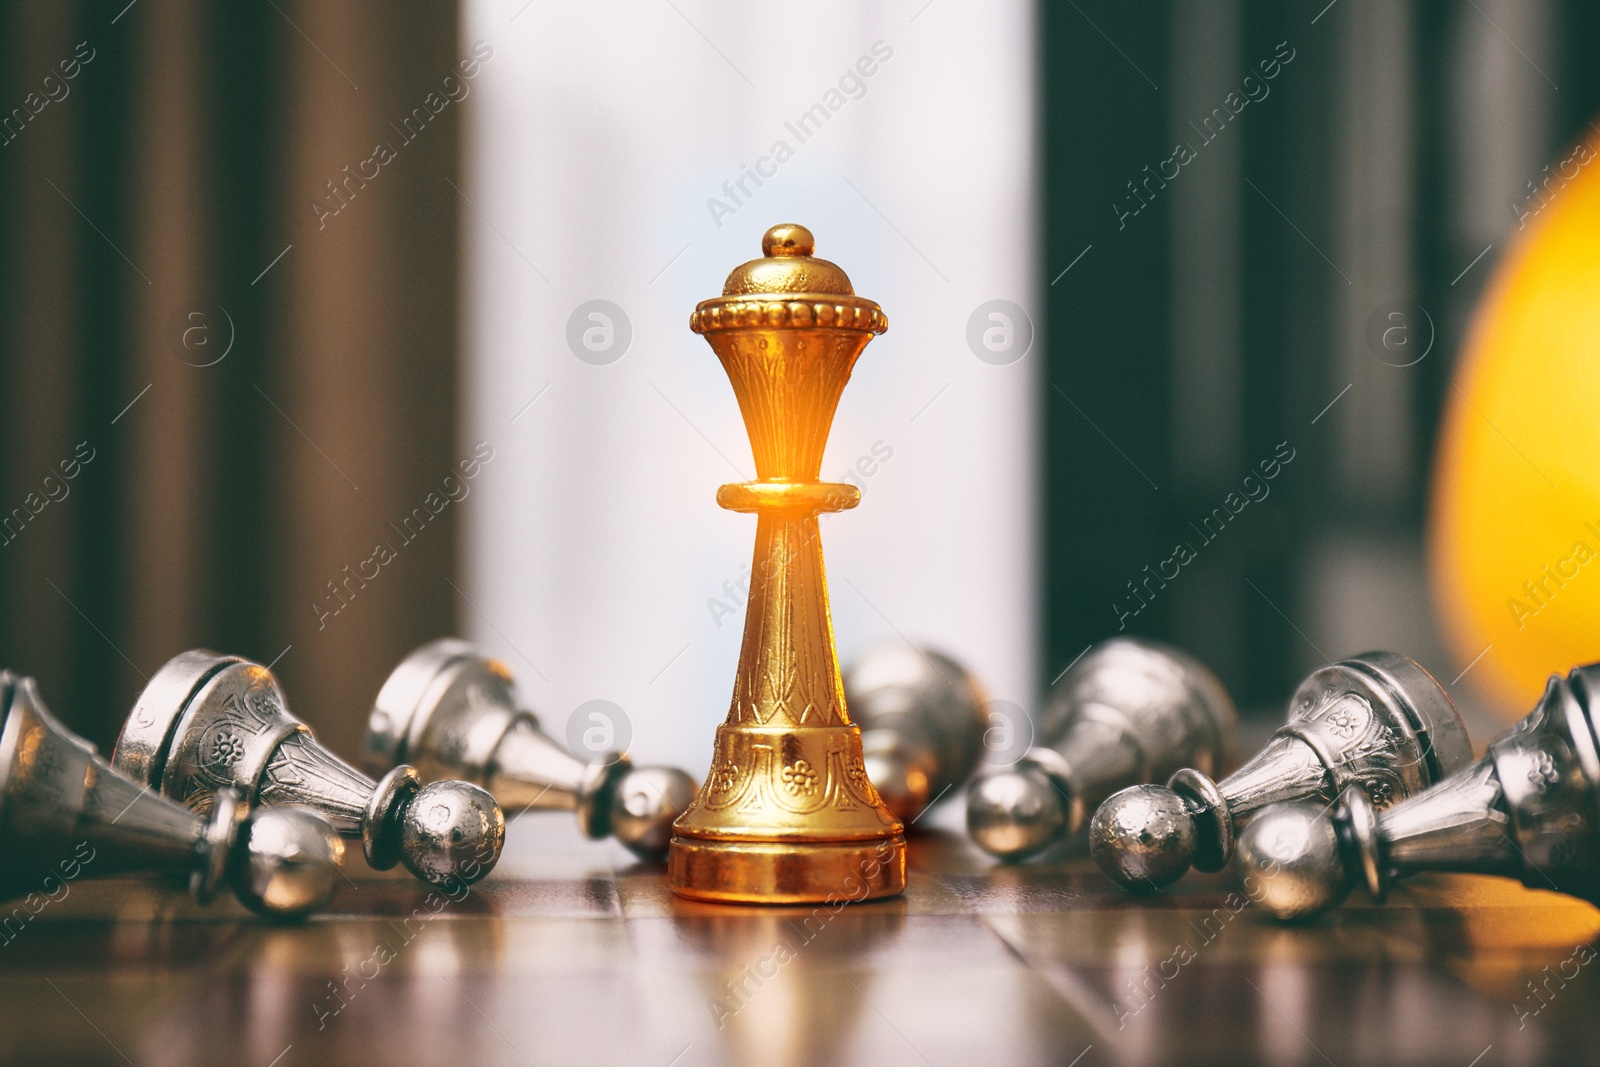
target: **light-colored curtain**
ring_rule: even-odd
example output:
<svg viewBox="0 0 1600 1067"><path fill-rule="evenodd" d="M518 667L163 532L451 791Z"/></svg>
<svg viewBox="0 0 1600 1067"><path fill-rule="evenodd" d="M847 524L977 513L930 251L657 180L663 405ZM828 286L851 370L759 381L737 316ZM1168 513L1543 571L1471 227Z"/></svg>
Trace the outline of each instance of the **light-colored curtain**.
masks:
<svg viewBox="0 0 1600 1067"><path fill-rule="evenodd" d="M460 450L492 449L465 510L467 555L460 611L468 631L504 654L531 702L557 734L585 701L610 700L628 716L636 756L704 768L714 725L725 716L741 632L755 523L716 508L715 486L754 477L749 446L730 386L709 348L686 327L695 302L718 294L729 269L758 255L761 233L776 222L801 222L815 231L818 255L842 265L860 293L883 304L891 329L867 348L841 401L822 475L862 485L861 507L823 520L823 538L839 649L845 659L869 642L910 640L946 650L973 669L996 697L1027 708L1034 697L1036 432L1041 338L1032 335L1036 301L1032 11L1026 2L740 5L674 0L557 5L468 0L462 46L485 55L473 89L461 201L465 245L466 411Z"/></svg>

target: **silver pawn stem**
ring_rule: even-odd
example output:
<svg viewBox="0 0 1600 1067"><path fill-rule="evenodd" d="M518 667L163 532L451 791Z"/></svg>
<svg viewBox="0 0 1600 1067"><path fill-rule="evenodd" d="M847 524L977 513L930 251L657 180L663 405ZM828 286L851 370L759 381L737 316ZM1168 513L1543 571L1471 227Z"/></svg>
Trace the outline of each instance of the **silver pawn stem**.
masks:
<svg viewBox="0 0 1600 1067"><path fill-rule="evenodd" d="M623 753L605 753L592 762L579 759L543 731L535 714L521 706L509 667L478 646L457 639L441 639L417 649L394 669L381 690L370 716L362 762L375 773L382 773L404 761L414 762L425 779L456 777L485 786L507 810L552 809L575 811L582 831L592 839L613 836L640 857L653 860L666 856L673 820L693 801L695 781L677 768L634 766Z"/></svg>
<svg viewBox="0 0 1600 1067"><path fill-rule="evenodd" d="M1355 885L1363 885L1374 900L1382 901L1395 880L1420 872L1439 871L1499 875L1518 879L1531 888L1552 889L1600 904L1600 744L1596 731L1596 700L1600 698L1600 663L1551 678L1540 702L1521 722L1489 745L1485 758L1412 797L1380 812L1360 787L1346 788L1332 814L1304 802L1267 808L1239 838L1239 865L1246 879L1259 879L1259 903L1281 919L1308 919L1337 904Z"/></svg>
<svg viewBox="0 0 1600 1067"><path fill-rule="evenodd" d="M88 743L54 719L40 698L33 679L0 670L0 899L54 895L64 881L135 871L155 872L187 879L192 897L204 905L225 882L247 908L276 919L300 918L327 905L333 893L344 844L325 820L310 812L289 807L248 814L237 792L222 789L204 817L119 775Z"/></svg>
<svg viewBox="0 0 1600 1067"><path fill-rule="evenodd" d="M497 863L504 841L504 816L486 791L462 780L421 784L414 768L402 765L375 782L321 745L302 721L289 712L279 683L267 667L239 658L197 649L174 657L151 678L124 726L113 753L112 764L131 779L201 812L207 810L220 789L236 788L251 806L298 805L321 813L345 838L360 838L366 859L374 869L385 870L401 863L418 878L436 884L477 882Z"/></svg>
<svg viewBox="0 0 1600 1067"><path fill-rule="evenodd" d="M1413 660L1390 652L1369 652L1314 671L1291 697L1289 719L1258 754L1219 784L1200 770L1184 769L1172 776L1166 787L1140 784L1106 799L1091 821L1090 852L1107 876L1130 890L1158 889L1175 881L1192 866L1207 873L1221 870L1232 859L1236 834L1257 811L1270 804L1294 800L1332 802L1347 785L1360 784L1382 805L1409 796L1467 764L1472 749L1458 711L1439 683Z"/></svg>
<svg viewBox="0 0 1600 1067"><path fill-rule="evenodd" d="M1039 718L1035 743L1010 769L978 776L968 789L968 831L987 852L1004 859L1023 859L1078 831L1098 804L1111 792L1133 784L1158 780L1189 764L1217 772L1231 758L1236 724L1235 707L1219 681L1200 662L1174 649L1141 639L1115 638L1095 646L1067 671Z"/></svg>

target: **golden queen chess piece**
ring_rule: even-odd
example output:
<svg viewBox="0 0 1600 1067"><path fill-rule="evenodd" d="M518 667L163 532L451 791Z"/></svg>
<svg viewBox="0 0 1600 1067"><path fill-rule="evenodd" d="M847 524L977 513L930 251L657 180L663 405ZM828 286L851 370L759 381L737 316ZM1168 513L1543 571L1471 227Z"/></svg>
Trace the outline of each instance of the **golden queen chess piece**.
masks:
<svg viewBox="0 0 1600 1067"><path fill-rule="evenodd" d="M782 903L872 899L897 894L905 888L906 848L902 824L886 807L865 773L861 733L848 716L835 649L819 536L818 514L852 508L861 500L857 487L818 481L824 447L842 390L865 344L888 327L879 305L856 295L842 268L812 256L815 238L803 226L784 224L769 229L762 240L763 257L738 267L727 277L722 296L699 303L689 323L713 347L732 383L753 449L757 481L720 486L716 500L725 509L758 514L756 544L742 649L728 718L719 728L709 777L691 807L676 820L668 856L670 886L681 896L724 902Z"/></svg>

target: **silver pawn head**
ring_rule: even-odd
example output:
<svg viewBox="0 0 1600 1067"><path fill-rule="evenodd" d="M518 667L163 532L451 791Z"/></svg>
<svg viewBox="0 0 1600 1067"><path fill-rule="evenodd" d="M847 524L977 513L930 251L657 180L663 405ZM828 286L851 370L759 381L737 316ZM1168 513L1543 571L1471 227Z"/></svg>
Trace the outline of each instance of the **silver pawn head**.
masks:
<svg viewBox="0 0 1600 1067"><path fill-rule="evenodd" d="M1067 823L1067 804L1048 775L1041 770L1024 765L980 777L969 788L967 814L969 835L986 851L1004 860L1022 859L1042 850L1063 834Z"/></svg>
<svg viewBox="0 0 1600 1067"><path fill-rule="evenodd" d="M619 778L610 797L609 820L613 836L642 859L659 860L665 857L671 837L673 821L692 803L697 791L695 781L680 769L663 767L629 767Z"/></svg>
<svg viewBox="0 0 1600 1067"><path fill-rule="evenodd" d="M336 878L345 853L343 841L326 820L308 811L288 807L258 809L246 823L246 836L232 881L239 900L258 914L280 919L299 919L326 906L333 896Z"/></svg>
<svg viewBox="0 0 1600 1067"><path fill-rule="evenodd" d="M1280 920L1310 919L1337 903L1348 887L1348 875L1333 822L1318 806L1301 802L1272 805L1262 810L1238 838L1237 855L1244 884L1253 899ZM1259 884L1252 889L1252 878Z"/></svg>
<svg viewBox="0 0 1600 1067"><path fill-rule="evenodd" d="M485 876L497 861L505 840L504 814L486 790L461 780L443 780L423 786L407 804L400 825L401 860L414 875L435 885L455 881L473 883Z"/></svg>
<svg viewBox="0 0 1600 1067"><path fill-rule="evenodd" d="M1150 784L1126 788L1109 797L1096 811L1090 823L1089 844L1091 855L1105 874L1129 890L1159 889L1178 880L1193 864L1198 844L1195 822L1186 802L1172 790Z"/></svg>

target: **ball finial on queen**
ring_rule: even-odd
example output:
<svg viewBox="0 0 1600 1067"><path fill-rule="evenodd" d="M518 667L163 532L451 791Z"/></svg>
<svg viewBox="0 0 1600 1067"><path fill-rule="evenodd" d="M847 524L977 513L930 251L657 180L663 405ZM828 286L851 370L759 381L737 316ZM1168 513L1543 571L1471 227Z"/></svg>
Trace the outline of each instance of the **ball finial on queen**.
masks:
<svg viewBox="0 0 1600 1067"><path fill-rule="evenodd" d="M812 256L815 250L815 239L810 230L801 224L783 223L774 226L767 230L762 240L762 251L764 256Z"/></svg>

